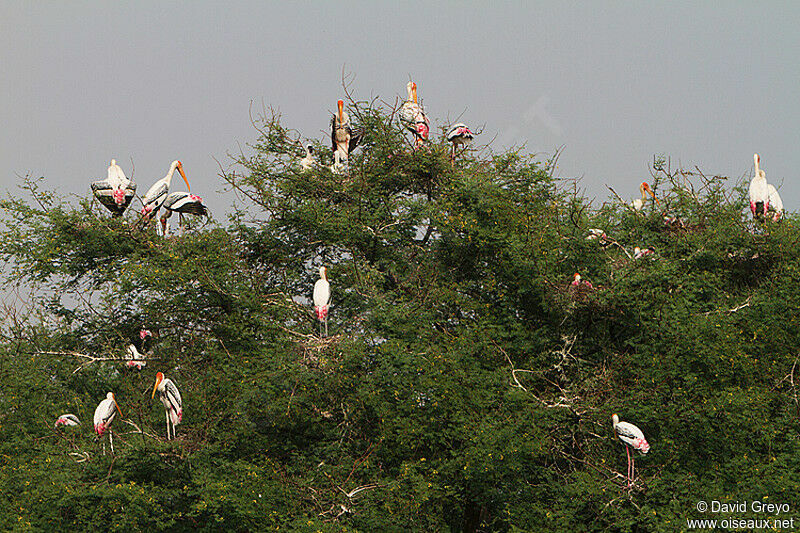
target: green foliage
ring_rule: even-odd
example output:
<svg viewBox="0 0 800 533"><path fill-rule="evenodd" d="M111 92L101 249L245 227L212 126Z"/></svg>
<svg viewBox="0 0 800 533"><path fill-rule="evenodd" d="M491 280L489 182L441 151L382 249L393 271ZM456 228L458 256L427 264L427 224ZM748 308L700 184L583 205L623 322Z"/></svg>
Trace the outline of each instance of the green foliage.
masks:
<svg viewBox="0 0 800 533"><path fill-rule="evenodd" d="M259 123L259 137L224 180L247 205L231 214L227 227L214 223L169 239L138 227L134 212L113 220L88 198L72 206L28 180L26 198L6 198L0 247L7 289L28 286L36 295L27 305L7 308L0 359L0 525L3 529L136 530L471 531L671 531L684 527L698 499L792 501L799 490L796 374L800 275L797 218L757 225L743 216L744 189L721 178L670 170L663 159L653 165L657 203L637 212L616 201L593 207L569 183L552 178L552 167L518 150L501 153L467 151L451 164L445 141L437 138L416 151L387 110L367 101L353 104L350 115L364 128L367 144L352 155L345 175L331 173L328 151L314 171L300 172L298 138L273 115ZM643 428L653 450L636 461L638 477L631 490L624 483L625 451L610 429L613 412ZM150 396L158 369L176 382L184 397L185 416L175 441L166 441L162 406ZM107 391L114 391L124 416L115 421L115 456L91 432L92 411ZM308 300L320 265L328 265L333 294L329 338L321 338ZM144 327L154 332L155 354L142 371L126 368L122 359L129 337ZM62 412L76 413L84 425L54 432L53 421ZM594 284L592 292L569 289L575 271ZM654 247L656 254L635 261L632 247ZM587 240L587 228L604 228L607 240Z"/></svg>

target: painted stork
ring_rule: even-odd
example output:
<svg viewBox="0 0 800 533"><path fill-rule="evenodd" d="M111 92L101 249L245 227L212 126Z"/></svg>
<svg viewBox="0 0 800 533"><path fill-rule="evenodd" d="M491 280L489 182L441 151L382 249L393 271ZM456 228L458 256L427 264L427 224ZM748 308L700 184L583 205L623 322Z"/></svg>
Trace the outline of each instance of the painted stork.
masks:
<svg viewBox="0 0 800 533"><path fill-rule="evenodd" d="M589 234L586 238L586 240L598 240L601 245L608 243L608 237L604 230L595 228L588 229Z"/></svg>
<svg viewBox="0 0 800 533"><path fill-rule="evenodd" d="M307 144L305 148L306 153L305 157L300 160L300 164L301 172L305 172L311 170L315 164L315 161L313 156L314 152L314 148L311 144Z"/></svg>
<svg viewBox="0 0 800 533"><path fill-rule="evenodd" d="M324 266L319 267L320 279L315 282L313 294L313 299L316 315L320 322L320 333L322 333L322 325L324 322L324 333L327 337L328 331L327 320L331 298L330 287L326 274L327 270Z"/></svg>
<svg viewBox="0 0 800 533"><path fill-rule="evenodd" d="M642 249L638 246L634 248L634 254L633 258L636 260L643 258L647 256L655 254L655 250L652 246L645 249Z"/></svg>
<svg viewBox="0 0 800 533"><path fill-rule="evenodd" d="M634 210L639 211L643 209L645 201L647 200L647 194L650 194L657 204L659 204L659 201L650 187L648 183L644 182L639 187L641 198L634 199L631 204Z"/></svg>
<svg viewBox="0 0 800 533"><path fill-rule="evenodd" d="M749 186L749 195L751 212L754 218L759 218L762 214L766 216L769 205L769 190L764 171L760 169L760 156L754 153L755 174Z"/></svg>
<svg viewBox="0 0 800 533"><path fill-rule="evenodd" d="M106 399L102 400L97 407L94 414L94 429L100 439L107 430L109 433L109 437L112 453L114 453L113 442L113 432L110 427L117 415L122 416L118 405L115 400L113 392L108 392Z"/></svg>
<svg viewBox="0 0 800 533"><path fill-rule="evenodd" d="M175 211L179 214L179 233L183 234L183 214L192 214L198 216L208 216L208 208L202 203L202 198L189 192L181 191L170 193L165 199L162 206L165 210L164 214L160 218L162 229L162 235L166 236L169 234L167 221Z"/></svg>
<svg viewBox="0 0 800 533"><path fill-rule="evenodd" d="M133 342L127 347L126 354L127 363L125 364L130 368L136 368L140 370L147 365L145 360L150 353L148 339L152 337L152 333L148 330L142 329L133 340Z"/></svg>
<svg viewBox="0 0 800 533"><path fill-rule="evenodd" d="M615 433L619 439L625 446L628 459L628 470L627 474L628 488L630 488L634 478L635 464L634 459L630 451L631 447L643 454L648 453L650 446L644 436L643 432L636 426L627 422L620 422L617 414L613 414L612 419L613 426Z"/></svg>
<svg viewBox="0 0 800 533"><path fill-rule="evenodd" d="M63 414L59 416L55 422L55 428L57 429L61 426L67 427L68 426L76 426L80 425L80 421L75 414Z"/></svg>
<svg viewBox="0 0 800 533"><path fill-rule="evenodd" d="M158 212L167 199L172 178L176 169L178 171L186 183L188 189L191 190L188 180L184 172L181 161L176 160L172 162L169 170L165 177L155 182L150 188L142 199L143 206L141 214L146 223L155 218Z"/></svg>
<svg viewBox="0 0 800 533"><path fill-rule="evenodd" d="M175 426L181 423L182 419L182 399L180 393L172 380L165 378L162 372L157 372L156 379L151 398L155 397L157 391L160 399L165 409L165 413L167 429L167 439L175 439ZM170 427L171 429L171 437L170 434Z"/></svg>
<svg viewBox="0 0 800 533"><path fill-rule="evenodd" d="M353 151L361 141L362 135L361 133L352 128L348 114L343 109L344 104L343 100L338 100L337 104L338 108L338 112L331 117L331 134L332 152L340 152L340 157L343 161L349 159L349 153Z"/></svg>
<svg viewBox="0 0 800 533"><path fill-rule="evenodd" d="M423 141L427 140L429 133L430 122L425 114L422 106L418 103L417 94L417 87L415 83L410 81L407 85L408 100L400 107L400 120L404 127L413 133L415 137L414 147L417 148Z"/></svg>
<svg viewBox="0 0 800 533"><path fill-rule="evenodd" d="M571 286L576 288L580 287L584 287L590 290L594 289L593 285L588 280L583 280L579 273L575 272Z"/></svg>
<svg viewBox="0 0 800 533"><path fill-rule="evenodd" d="M776 188L772 184L768 184L768 201L769 205L774 211L773 217L773 221L778 221L782 217L783 211L783 203L781 198Z"/></svg>
<svg viewBox="0 0 800 533"><path fill-rule="evenodd" d="M470 143L474 139L474 134L464 123L457 123L448 132L446 136L448 142L452 143L451 161L454 162L457 145L465 145Z"/></svg>
<svg viewBox="0 0 800 533"><path fill-rule="evenodd" d="M127 178L120 166L116 165L116 160L112 159L107 171L107 179L94 182L90 185L94 195L100 203L110 210L113 217L120 217L130 204L135 194L136 189L136 185L132 180Z"/></svg>

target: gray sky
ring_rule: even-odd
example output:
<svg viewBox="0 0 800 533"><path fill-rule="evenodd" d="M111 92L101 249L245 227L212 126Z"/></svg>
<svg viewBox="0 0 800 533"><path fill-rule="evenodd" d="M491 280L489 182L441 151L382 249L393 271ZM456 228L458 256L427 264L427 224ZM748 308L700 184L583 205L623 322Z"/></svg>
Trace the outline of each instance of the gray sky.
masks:
<svg viewBox="0 0 800 533"><path fill-rule="evenodd" d="M104 177L110 158L115 157L129 176L133 157L140 194L165 174L172 159L181 159L193 188L219 217L234 200L218 193L222 187L215 158L228 162L226 154L257 138L247 115L251 101L279 108L285 124L321 140L341 90L342 66L355 75L353 88L356 98L404 96L410 74L436 126L458 117L473 127L484 125L483 142L497 135L494 149L526 141L529 151L547 154L564 144L558 175L583 177L581 185L600 200L607 199L606 183L626 197L634 197L654 154L666 154L686 166L698 165L706 172L738 177L752 171L752 153L759 152L769 181L778 185L787 209L793 212L800 198L796 175L800 166L800 68L798 64L800 3L676 2L543 2L483 2L464 8L461 3L289 2L38 2L0 0L0 190L13 190L20 174L44 175L62 193L88 194L91 179ZM175 191L186 186L173 180Z"/></svg>

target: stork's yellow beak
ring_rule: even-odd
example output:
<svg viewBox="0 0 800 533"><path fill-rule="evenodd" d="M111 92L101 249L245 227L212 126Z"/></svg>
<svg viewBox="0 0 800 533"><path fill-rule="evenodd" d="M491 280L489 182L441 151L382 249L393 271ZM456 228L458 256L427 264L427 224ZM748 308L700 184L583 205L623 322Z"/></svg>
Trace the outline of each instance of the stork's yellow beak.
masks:
<svg viewBox="0 0 800 533"><path fill-rule="evenodd" d="M189 192L191 192L191 188L189 184L188 180L184 172L182 165L182 164L179 160L178 164L177 169L181 175L185 182L187 186Z"/></svg>
<svg viewBox="0 0 800 533"><path fill-rule="evenodd" d="M163 373L159 372L158 371L156 378L151 397L151 399L154 398L156 392L158 387L164 378Z"/></svg>

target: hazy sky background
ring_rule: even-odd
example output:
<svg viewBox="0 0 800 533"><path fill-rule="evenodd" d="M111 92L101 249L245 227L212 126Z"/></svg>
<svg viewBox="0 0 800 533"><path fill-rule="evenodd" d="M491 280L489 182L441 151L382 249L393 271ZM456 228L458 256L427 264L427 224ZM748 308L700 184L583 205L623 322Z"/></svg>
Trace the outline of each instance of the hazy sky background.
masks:
<svg viewBox="0 0 800 533"><path fill-rule="evenodd" d="M15 190L21 174L43 175L62 193L88 194L90 180L105 177L109 160L114 156L130 176L133 157L140 194L165 174L172 159L181 159L193 188L219 217L235 199L219 193L223 186L214 157L228 164L227 154L256 139L248 114L251 101L280 109L285 125L322 140L341 90L342 66L356 76L352 88L357 99L405 97L405 84L412 75L434 125L445 125L457 117L474 127L486 125L480 140L486 143L496 135L494 150L526 141L528 149L544 157L565 144L557 175L582 177L581 186L600 201L608 198L607 183L627 198L635 197L654 154L668 154L675 163L737 178L752 172L752 153L759 152L769 181L778 185L788 211L799 203L800 125L799 3L681 2L513 2L450 3L300 2L38 2L0 0L0 192ZM178 178L174 191L186 187Z"/></svg>

